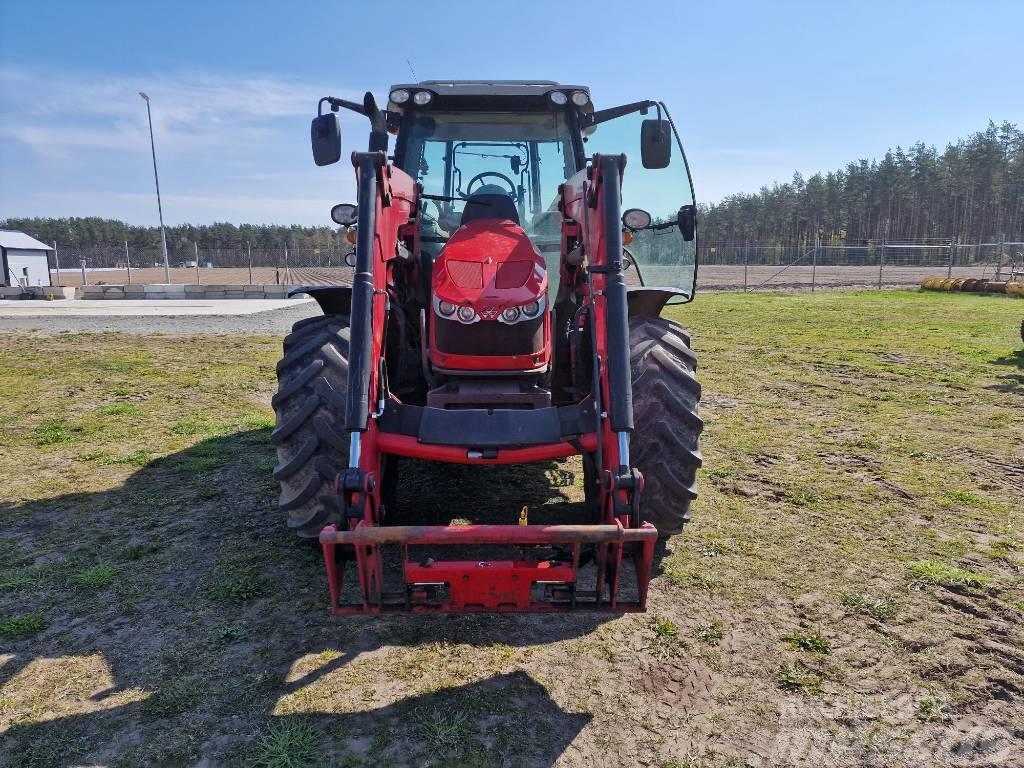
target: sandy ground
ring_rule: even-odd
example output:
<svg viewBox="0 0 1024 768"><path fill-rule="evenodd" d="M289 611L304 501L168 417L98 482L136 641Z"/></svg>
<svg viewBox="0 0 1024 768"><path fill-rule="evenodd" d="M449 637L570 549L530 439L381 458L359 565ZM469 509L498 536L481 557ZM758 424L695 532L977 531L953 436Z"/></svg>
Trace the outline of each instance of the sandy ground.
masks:
<svg viewBox="0 0 1024 768"><path fill-rule="evenodd" d="M813 282L825 288L878 286L879 271L877 266L798 266L787 268L780 266L752 266L746 269L741 265L702 265L698 272L698 287L704 289L742 289L745 284L750 288L761 286L777 289L807 287ZM346 267L310 268L253 268L251 279L248 268L212 268L171 270L171 282L190 284L276 284L309 285L347 283L351 281L352 270ZM882 271L882 286L918 285L926 276L946 276L945 266L921 267L887 266ZM127 272L107 271L90 275L89 284L123 284L128 282ZM132 270L132 282L138 284L165 282L163 269ZM994 269L990 266L954 268L952 277L993 277ZM61 272L61 283L66 286L81 285L81 272Z"/></svg>
<svg viewBox="0 0 1024 768"><path fill-rule="evenodd" d="M311 299L269 300L240 300L132 301L0 301L0 333L39 333L53 335L72 333L113 332L140 335L160 334L169 335L188 335L201 333L282 336L288 333L295 322L320 313L318 305Z"/></svg>

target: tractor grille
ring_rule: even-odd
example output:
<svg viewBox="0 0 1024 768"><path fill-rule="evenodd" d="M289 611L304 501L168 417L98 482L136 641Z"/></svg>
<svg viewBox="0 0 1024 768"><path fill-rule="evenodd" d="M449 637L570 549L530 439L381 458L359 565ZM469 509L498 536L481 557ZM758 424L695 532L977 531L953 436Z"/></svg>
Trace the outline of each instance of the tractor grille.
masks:
<svg viewBox="0 0 1024 768"><path fill-rule="evenodd" d="M540 351L543 347L543 329L544 315L542 312L538 318L512 325L508 325L495 321L482 321L468 325L435 316L436 328L436 342L438 351L449 354L488 356L501 356L530 354Z"/></svg>
<svg viewBox="0 0 1024 768"><path fill-rule="evenodd" d="M451 260L446 262L446 269L452 281L459 287L470 289L478 289L482 288L482 264L474 262Z"/></svg>
<svg viewBox="0 0 1024 768"><path fill-rule="evenodd" d="M534 263L530 261L518 260L501 263L497 268L495 280L495 289L508 289L521 287L527 283L534 269Z"/></svg>

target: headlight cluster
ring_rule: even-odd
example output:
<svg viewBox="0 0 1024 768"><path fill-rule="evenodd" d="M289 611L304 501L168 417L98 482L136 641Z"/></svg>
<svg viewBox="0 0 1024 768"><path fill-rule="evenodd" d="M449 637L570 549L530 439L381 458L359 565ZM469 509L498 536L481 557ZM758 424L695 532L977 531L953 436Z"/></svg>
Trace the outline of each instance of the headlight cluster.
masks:
<svg viewBox="0 0 1024 768"><path fill-rule="evenodd" d="M434 312L440 317L457 321L464 324L472 324L482 319L472 306L458 305L451 302L433 297ZM544 310L546 301L542 298L523 305L505 308L495 319L507 325L511 325L521 322L536 319Z"/></svg>
<svg viewBox="0 0 1024 768"><path fill-rule="evenodd" d="M459 306L445 300L441 300L434 296L433 303L435 312L441 317L448 319L453 319L464 324L473 324L481 319L472 307L468 306Z"/></svg>
<svg viewBox="0 0 1024 768"><path fill-rule="evenodd" d="M540 315L544 308L544 300L542 297L540 300L527 303L527 304L515 307L509 307L502 311L498 318L500 322L510 325L525 321L534 319Z"/></svg>
<svg viewBox="0 0 1024 768"><path fill-rule="evenodd" d="M412 92L405 88L392 91L389 96L391 102L399 105L407 103L411 98L413 103L419 106L425 106L431 102L434 94L430 91L423 90Z"/></svg>
<svg viewBox="0 0 1024 768"><path fill-rule="evenodd" d="M553 103L559 106L565 105L570 99L575 106L582 107L588 104L590 100L588 94L584 91L574 91L570 94L563 91L550 91L549 97Z"/></svg>

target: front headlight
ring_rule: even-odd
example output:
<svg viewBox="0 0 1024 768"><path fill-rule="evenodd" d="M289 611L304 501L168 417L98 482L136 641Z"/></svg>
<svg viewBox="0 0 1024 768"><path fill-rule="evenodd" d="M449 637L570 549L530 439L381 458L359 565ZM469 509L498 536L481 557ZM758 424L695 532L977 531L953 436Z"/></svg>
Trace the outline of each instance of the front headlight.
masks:
<svg viewBox="0 0 1024 768"><path fill-rule="evenodd" d="M436 315L447 320L454 320L464 324L471 324L480 320L479 316L471 306L460 306L446 300L442 300L435 296L432 301L433 308Z"/></svg>
<svg viewBox="0 0 1024 768"><path fill-rule="evenodd" d="M500 322L510 325L537 318L543 311L546 303L544 297L523 305L515 307L509 307L502 311L498 318Z"/></svg>

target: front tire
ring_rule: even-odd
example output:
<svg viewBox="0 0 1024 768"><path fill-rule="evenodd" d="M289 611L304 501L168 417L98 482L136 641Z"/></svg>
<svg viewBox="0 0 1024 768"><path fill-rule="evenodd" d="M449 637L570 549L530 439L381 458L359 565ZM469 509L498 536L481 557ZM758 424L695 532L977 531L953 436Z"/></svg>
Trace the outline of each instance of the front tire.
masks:
<svg viewBox="0 0 1024 768"><path fill-rule="evenodd" d="M285 513L288 526L301 538L316 538L323 526L341 521L342 505L333 488L335 477L348 465L348 442L344 426L345 404L348 382L349 318L340 314L299 320L284 341L284 354L277 366L278 389L272 400L276 418L276 426L271 437L277 453L277 464L272 475L282 488L278 507Z"/></svg>
<svg viewBox="0 0 1024 768"><path fill-rule="evenodd" d="M631 438L631 463L643 473L645 485L641 500L641 517L655 526L662 537L679 533L690 517L691 503L697 496L696 473L702 462L698 442L704 424L698 414L701 389L696 377L696 357L691 348L689 336L679 324L660 317L632 317L630 321L631 366L635 430Z"/></svg>

